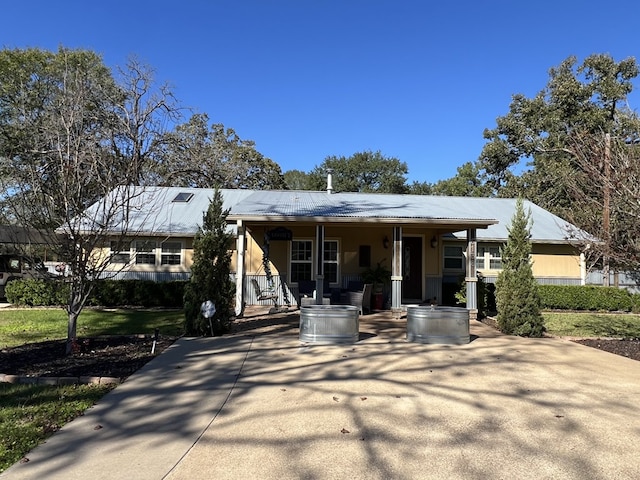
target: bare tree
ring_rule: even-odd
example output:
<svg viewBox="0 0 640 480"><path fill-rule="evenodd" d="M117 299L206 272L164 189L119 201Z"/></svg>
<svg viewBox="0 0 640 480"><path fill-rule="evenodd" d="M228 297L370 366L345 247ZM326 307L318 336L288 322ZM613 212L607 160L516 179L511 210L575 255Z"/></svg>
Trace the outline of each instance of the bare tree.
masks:
<svg viewBox="0 0 640 480"><path fill-rule="evenodd" d="M48 246L68 265L70 293L66 309L68 317L67 353L71 352L76 338L77 320L97 280L113 268L111 261L113 254L124 248L129 238L135 234L130 217L137 211L136 202L143 189L130 187L143 181L145 165L152 157L166 121L178 114L170 91L164 88L154 91L151 71L131 61L116 82L97 54L88 51L60 49L57 53L31 49L0 51L0 178L5 216L17 224L49 232Z"/></svg>
<svg viewBox="0 0 640 480"><path fill-rule="evenodd" d="M564 180L574 206L568 219L580 226L583 232L570 232L571 236L579 240L590 264L602 269L605 283L608 284L609 270L632 272L640 270L640 189L640 146L636 141L636 137L627 135L623 138L603 132L599 135L576 133L571 136L568 147L577 168L575 174Z"/></svg>

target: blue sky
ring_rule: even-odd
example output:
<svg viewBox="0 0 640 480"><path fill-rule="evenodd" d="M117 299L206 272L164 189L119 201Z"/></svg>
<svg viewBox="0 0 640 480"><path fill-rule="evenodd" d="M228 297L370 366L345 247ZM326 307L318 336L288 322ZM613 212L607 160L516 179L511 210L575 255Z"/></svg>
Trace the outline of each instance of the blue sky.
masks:
<svg viewBox="0 0 640 480"><path fill-rule="evenodd" d="M609 53L617 61L640 54L640 39L635 28L640 14L640 1L624 0L606 3L574 0L429 2L417 0L245 0L121 1L34 0L23 2L3 2L0 46L7 48L37 47L54 50L60 46L89 49L100 53L108 66L123 65L131 54L155 69L157 81L170 83L181 103L236 131L240 138L254 140L259 151L279 164L283 171L294 169L309 171L330 155L349 155L367 149L407 162L410 180L433 182L453 176L462 163L476 160L484 144L483 129L494 127L496 118L507 113L512 94L534 95L547 84L549 69L574 54L580 62L591 53ZM636 91L630 99L632 109L637 109L640 97Z"/></svg>

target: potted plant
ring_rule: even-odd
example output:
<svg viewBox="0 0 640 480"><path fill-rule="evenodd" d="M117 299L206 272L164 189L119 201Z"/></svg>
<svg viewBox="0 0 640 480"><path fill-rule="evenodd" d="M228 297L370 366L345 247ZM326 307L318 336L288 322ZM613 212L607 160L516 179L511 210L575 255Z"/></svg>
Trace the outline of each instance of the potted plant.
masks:
<svg viewBox="0 0 640 480"><path fill-rule="evenodd" d="M384 259L376 263L375 267L368 268L362 272L362 279L364 283L369 283L373 285L374 309L381 310L383 306L384 288L390 283L391 271L382 263L386 260Z"/></svg>

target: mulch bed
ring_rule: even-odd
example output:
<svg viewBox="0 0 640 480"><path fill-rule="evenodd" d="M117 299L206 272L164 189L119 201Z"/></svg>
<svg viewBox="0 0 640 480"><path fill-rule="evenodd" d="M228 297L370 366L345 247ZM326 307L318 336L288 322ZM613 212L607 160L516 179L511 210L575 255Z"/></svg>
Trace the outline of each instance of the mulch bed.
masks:
<svg viewBox="0 0 640 480"><path fill-rule="evenodd" d="M75 352L65 356L66 340L58 340L24 344L20 346L0 350L0 373L25 376L66 377L88 376L126 378L168 347L175 341L176 337L160 336L152 355L153 337L141 335L139 336L112 336L92 338L79 338Z"/></svg>

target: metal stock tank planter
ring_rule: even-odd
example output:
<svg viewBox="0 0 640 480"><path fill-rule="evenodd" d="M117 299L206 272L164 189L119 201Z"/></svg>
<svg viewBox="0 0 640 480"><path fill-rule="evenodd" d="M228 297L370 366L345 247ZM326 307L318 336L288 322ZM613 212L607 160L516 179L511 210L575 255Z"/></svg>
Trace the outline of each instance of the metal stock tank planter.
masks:
<svg viewBox="0 0 640 480"><path fill-rule="evenodd" d="M462 344L469 343L470 339L469 326L469 312L466 308L458 307L423 306L409 306L407 309L407 341L412 342L434 344Z"/></svg>
<svg viewBox="0 0 640 480"><path fill-rule="evenodd" d="M300 308L300 332L299 337L301 342L316 343L354 343L358 341L359 337L359 311L358 307L347 305L307 305Z"/></svg>

